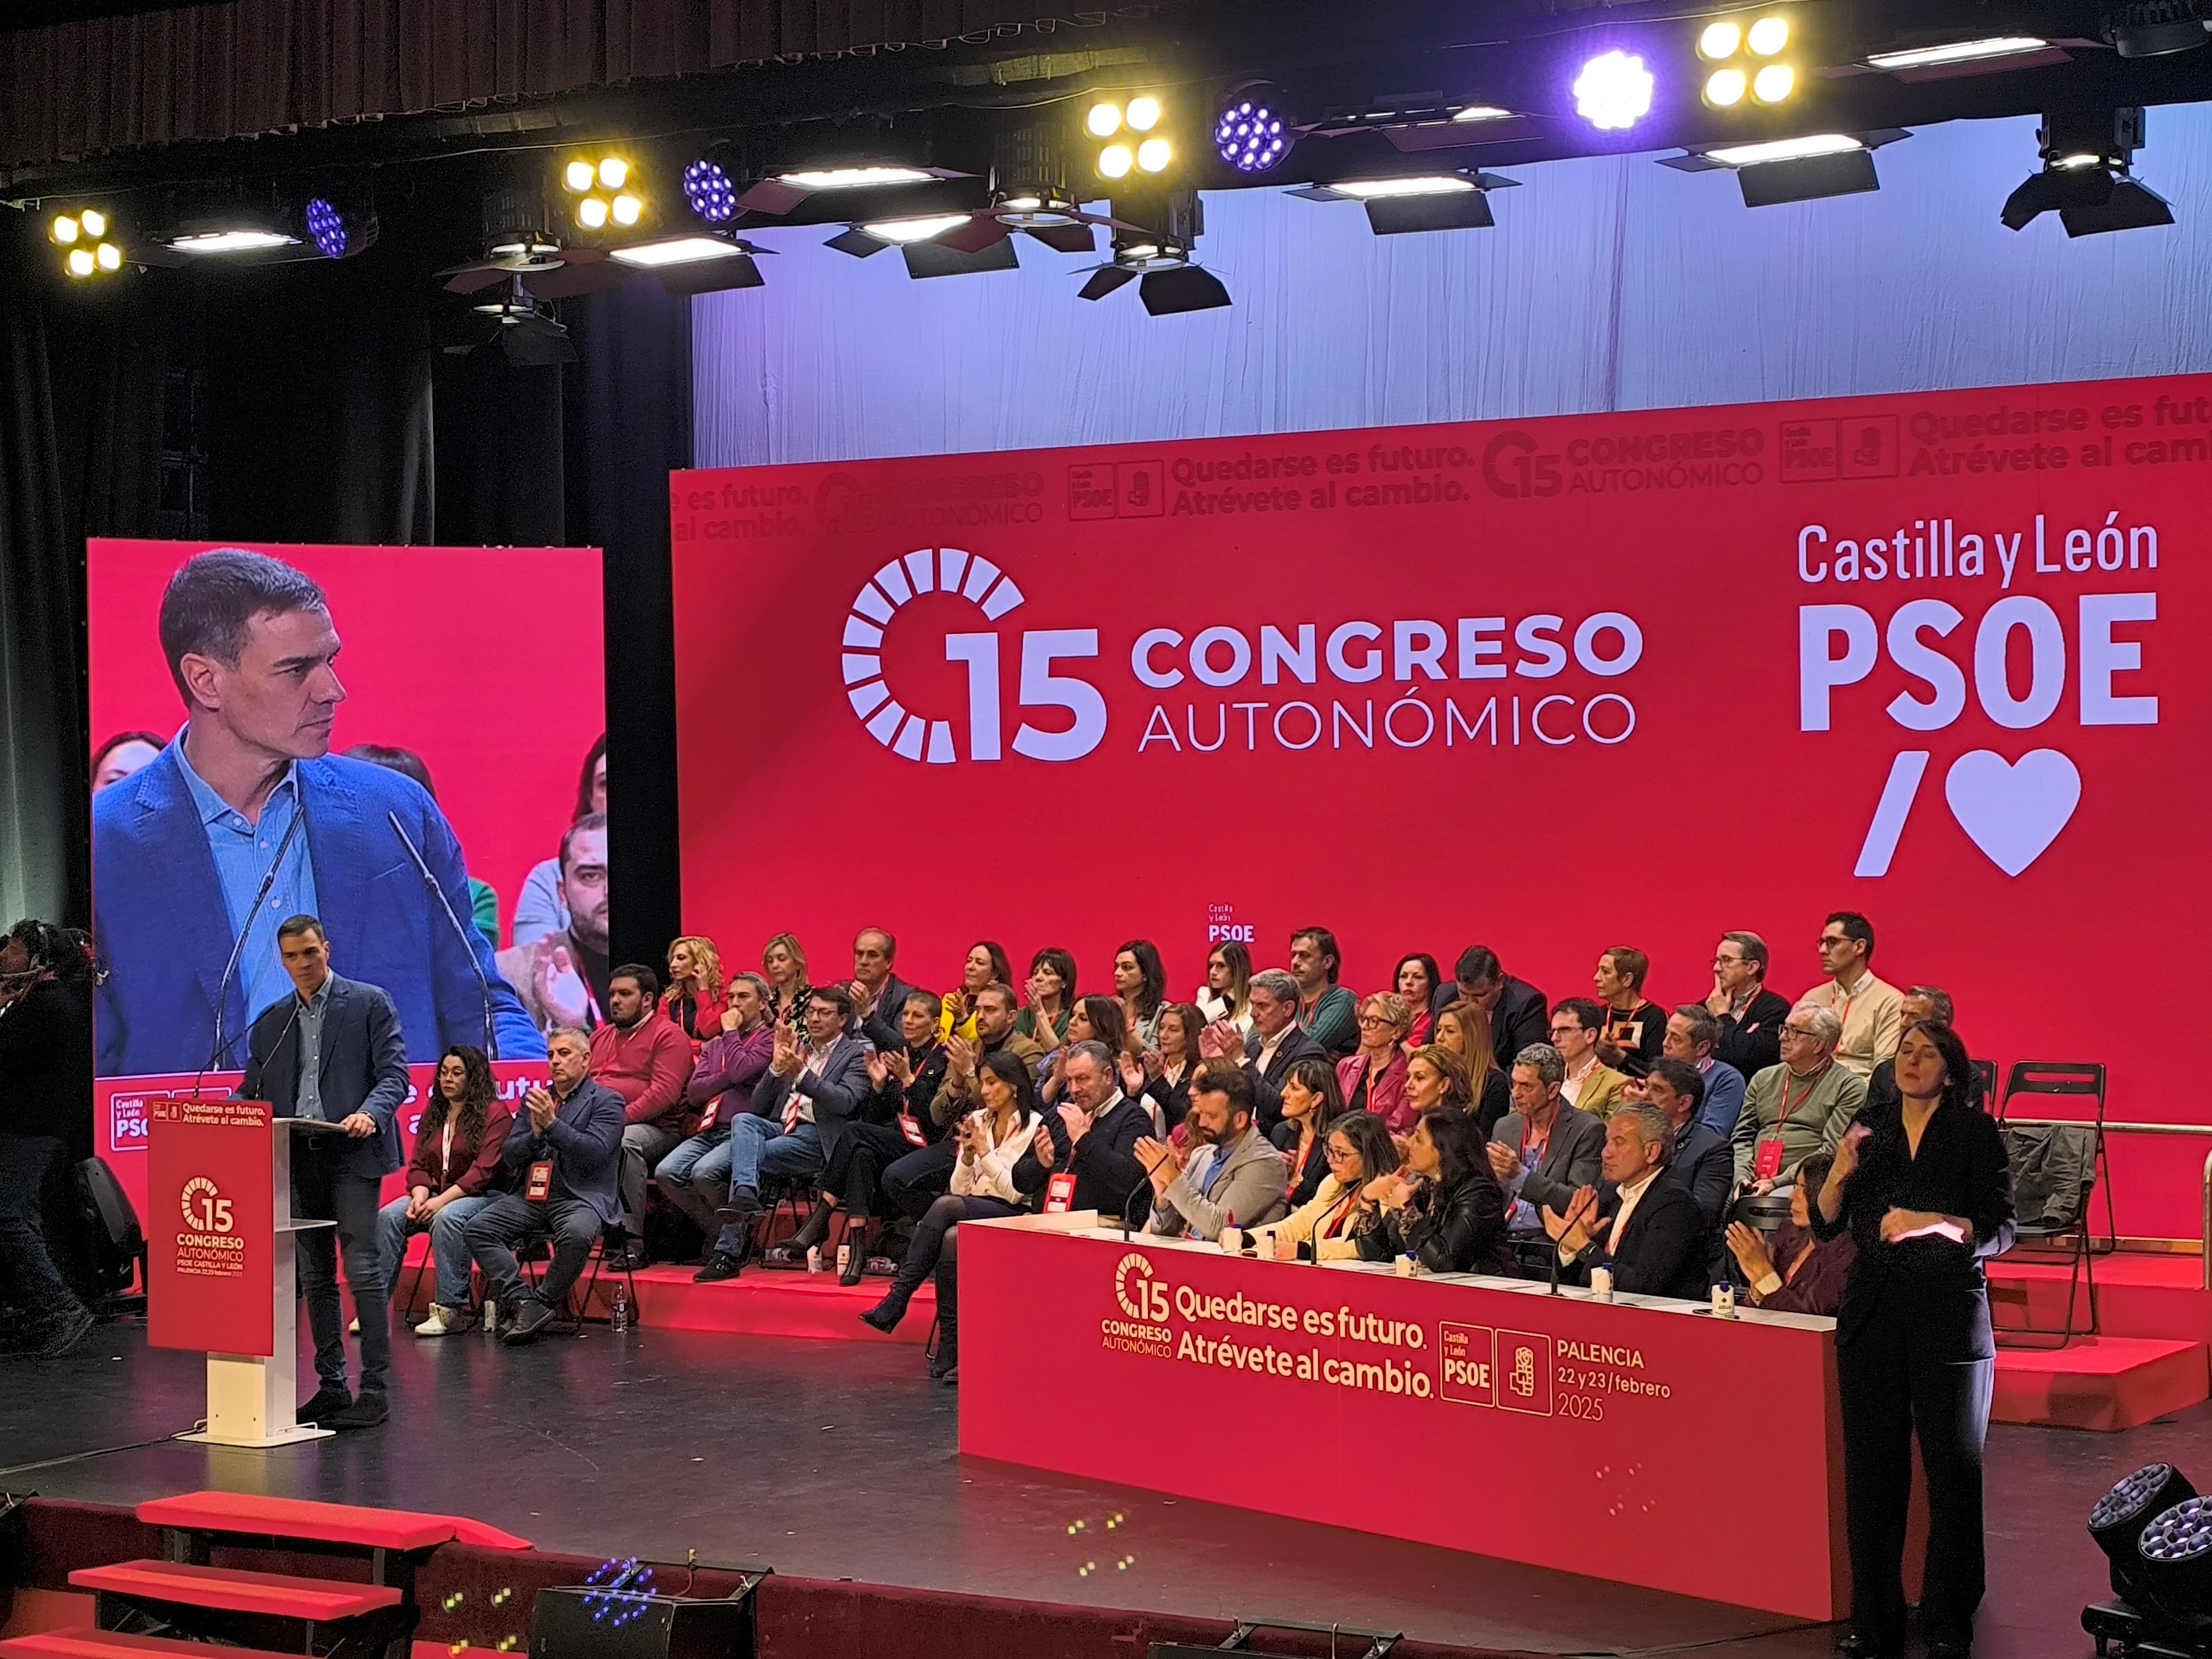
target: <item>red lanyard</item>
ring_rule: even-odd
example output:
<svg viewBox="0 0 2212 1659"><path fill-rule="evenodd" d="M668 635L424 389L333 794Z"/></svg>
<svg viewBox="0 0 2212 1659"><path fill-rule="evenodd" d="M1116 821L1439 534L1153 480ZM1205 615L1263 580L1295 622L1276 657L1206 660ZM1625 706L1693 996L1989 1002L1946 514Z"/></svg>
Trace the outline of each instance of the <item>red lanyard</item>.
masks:
<svg viewBox="0 0 2212 1659"><path fill-rule="evenodd" d="M1316 1231L1314 1237L1316 1243L1325 1237L1335 1237L1348 1215L1356 1205L1359 1195L1358 1188L1353 1188L1346 1191L1341 1201Z"/></svg>
<svg viewBox="0 0 2212 1659"><path fill-rule="evenodd" d="M1796 1107L1808 1103L1833 1062L1826 1064L1810 1078L1805 1091L1793 1105L1790 1097L1790 1079L1786 1071L1783 1086L1781 1105L1777 1122L1774 1127L1774 1134L1778 1137L1786 1127Z"/></svg>

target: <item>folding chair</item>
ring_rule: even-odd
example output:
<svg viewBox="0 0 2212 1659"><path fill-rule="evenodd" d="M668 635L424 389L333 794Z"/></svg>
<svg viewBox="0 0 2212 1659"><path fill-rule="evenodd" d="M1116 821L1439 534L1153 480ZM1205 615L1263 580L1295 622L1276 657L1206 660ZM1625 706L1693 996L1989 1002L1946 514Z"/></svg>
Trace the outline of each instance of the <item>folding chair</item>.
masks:
<svg viewBox="0 0 2212 1659"><path fill-rule="evenodd" d="M562 1313L569 1326L579 1326L586 1319L601 1269L611 1249L627 1285L632 1322L636 1322L640 1304L635 1273L629 1266L626 1249L627 1232L620 1220L603 1224L591 1249L586 1273L580 1279ZM540 1264L550 1261L550 1245L544 1240L535 1240L517 1254L532 1292L538 1289L541 1279Z"/></svg>
<svg viewBox="0 0 2212 1659"><path fill-rule="evenodd" d="M1972 1063L1978 1087L1979 1109L1986 1114L2000 1112L1998 1103L1999 1070L1996 1060L1989 1059L1976 1059Z"/></svg>
<svg viewBox="0 0 2212 1659"><path fill-rule="evenodd" d="M2095 1336L2100 1329L2100 1313L2087 1218L2097 1173L2098 1133L2088 1126L2011 1127L2002 1131L2016 1194L2027 1194L2012 1255L2025 1261L2065 1261L2069 1267L2063 1322L2057 1328L2035 1326L2031 1313L2033 1284L1993 1286L1992 1299L1999 1305L2017 1304L2025 1322L1995 1328L1997 1342L2012 1347L2062 1349L2078 1336ZM2086 1282L2088 1315L2086 1326L2076 1324L2075 1311Z"/></svg>
<svg viewBox="0 0 2212 1659"><path fill-rule="evenodd" d="M2117 1249L2117 1228L2105 1129L2106 1120L2106 1067L2103 1063L2020 1060L2011 1066L1996 1114L2000 1127L2006 1127L2014 1099L2020 1096L2084 1098L2094 1102L2094 1115L2086 1126L2094 1133L2094 1176L2103 1183L2107 1214L2107 1234L2102 1249L2106 1254ZM2081 1222L2086 1232L2086 1208Z"/></svg>

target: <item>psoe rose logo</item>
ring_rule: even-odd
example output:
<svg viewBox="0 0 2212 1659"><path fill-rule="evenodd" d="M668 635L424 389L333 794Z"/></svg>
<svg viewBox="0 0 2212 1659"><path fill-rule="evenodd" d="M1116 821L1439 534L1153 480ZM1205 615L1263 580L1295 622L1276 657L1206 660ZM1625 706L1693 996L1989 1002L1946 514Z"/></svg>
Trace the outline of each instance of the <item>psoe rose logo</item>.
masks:
<svg viewBox="0 0 2212 1659"><path fill-rule="evenodd" d="M228 1234L234 1226L232 1201L221 1196L215 1182L204 1177L193 1177L185 1183L180 1193L180 1206L185 1225L197 1231Z"/></svg>
<svg viewBox="0 0 2212 1659"><path fill-rule="evenodd" d="M1169 1297L1165 1284L1152 1277L1152 1267L1146 1255L1132 1250L1119 1260L1115 1274L1115 1291L1119 1306L1129 1319L1155 1325L1165 1323L1169 1316Z"/></svg>
<svg viewBox="0 0 2212 1659"><path fill-rule="evenodd" d="M990 560L960 549L917 549L882 566L858 593L842 627L842 677L852 707L872 738L902 759L934 765L953 764L963 758L949 711L917 712L899 699L887 682L883 659L884 641L902 610L921 596L935 592L964 600L982 623L994 623L1025 603L1022 590ZM1018 707L1059 710L1072 720L1064 729L1047 730L1022 720L1010 743L1014 754L1046 763L1079 760L1097 749L1107 732L1108 712L1103 696L1090 681L1053 672L1056 661L1098 656L1098 629L1028 630L1019 634ZM996 763L1003 758L1002 639L999 630L980 629L944 635L943 660L964 665L968 687L965 760Z"/></svg>

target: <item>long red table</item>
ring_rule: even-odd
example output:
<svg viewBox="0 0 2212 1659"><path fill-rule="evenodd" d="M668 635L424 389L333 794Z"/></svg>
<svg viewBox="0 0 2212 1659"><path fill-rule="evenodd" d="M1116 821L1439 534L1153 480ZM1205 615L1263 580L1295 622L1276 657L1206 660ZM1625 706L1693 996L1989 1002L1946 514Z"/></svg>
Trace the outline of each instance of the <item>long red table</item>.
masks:
<svg viewBox="0 0 2212 1659"><path fill-rule="evenodd" d="M1840 1618L1849 1610L1833 1320L1746 1310L1728 1321L1696 1304L1623 1296L1610 1304L1539 1284L1459 1275L1399 1278L1388 1265L1281 1263L1229 1257L1212 1246L1097 1228L1092 1215L962 1224L960 1446L968 1454L1814 1620ZM1127 1420L1115 1404L1151 1406L1150 1422L1183 1425L1172 1435L1039 1431L1039 1409L1056 1400L1103 1424Z"/></svg>

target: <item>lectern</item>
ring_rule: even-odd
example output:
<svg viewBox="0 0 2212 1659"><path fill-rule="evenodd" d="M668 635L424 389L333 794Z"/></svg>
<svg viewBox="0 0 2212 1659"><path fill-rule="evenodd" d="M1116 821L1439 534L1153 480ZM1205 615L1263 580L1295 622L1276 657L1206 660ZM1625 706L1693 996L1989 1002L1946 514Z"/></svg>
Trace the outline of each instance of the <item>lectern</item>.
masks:
<svg viewBox="0 0 2212 1659"><path fill-rule="evenodd" d="M292 1215L291 1155L294 1133L340 1133L334 1125L276 1116L268 1102L171 1096L149 1098L148 1330L153 1346L204 1352L207 1363L206 1426L179 1438L227 1446L268 1448L325 1437L328 1430L297 1424L296 1234L336 1224Z"/></svg>

